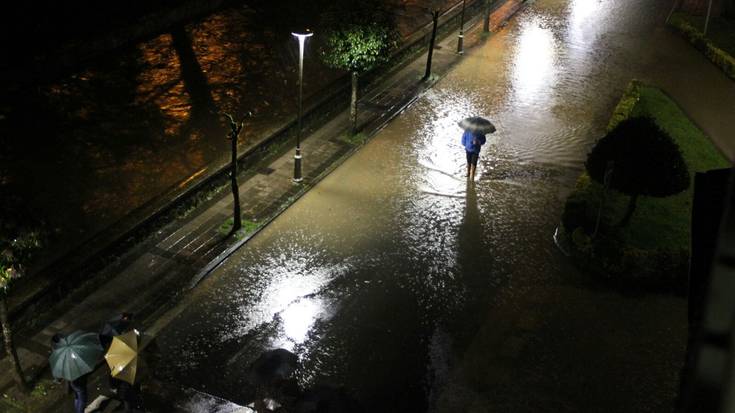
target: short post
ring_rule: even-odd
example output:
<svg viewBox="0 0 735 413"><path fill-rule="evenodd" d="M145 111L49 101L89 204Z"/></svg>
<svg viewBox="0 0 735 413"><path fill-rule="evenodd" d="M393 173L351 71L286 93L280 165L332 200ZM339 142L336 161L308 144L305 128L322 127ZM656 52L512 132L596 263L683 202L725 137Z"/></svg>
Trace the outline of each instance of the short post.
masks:
<svg viewBox="0 0 735 413"><path fill-rule="evenodd" d="M294 175L293 180L296 184L302 182L302 163L300 147L302 128L302 115L303 93L303 59L305 43L307 38L313 35L308 29L300 33L292 32L292 35L298 39L299 43L299 81L298 114L297 139L294 160Z"/></svg>
<svg viewBox="0 0 735 413"><path fill-rule="evenodd" d="M465 8L466 0L463 0L462 3L461 15L460 20L460 27L459 31L458 40L457 53L459 54L463 54L463 30L465 14Z"/></svg>
<svg viewBox="0 0 735 413"><path fill-rule="evenodd" d="M707 34L710 18L711 17L712 5L713 1L709 0L708 5L703 32L703 35L706 36Z"/></svg>

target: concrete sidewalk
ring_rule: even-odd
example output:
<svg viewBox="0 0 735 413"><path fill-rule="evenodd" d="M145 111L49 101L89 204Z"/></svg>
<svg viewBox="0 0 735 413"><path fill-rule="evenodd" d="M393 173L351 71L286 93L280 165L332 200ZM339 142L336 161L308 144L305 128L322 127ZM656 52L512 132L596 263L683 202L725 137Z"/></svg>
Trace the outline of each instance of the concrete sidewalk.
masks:
<svg viewBox="0 0 735 413"><path fill-rule="evenodd" d="M244 172L239 178L243 217L255 225L240 237L228 236L224 224L232 214L232 198L228 184L211 195L211 199L183 218L170 223L156 233L143 240L102 270L97 276L108 281L90 294L81 288L51 309L39 325L45 326L38 331L21 331L15 336L21 363L28 376L44 378L44 394L32 400L32 411L71 411L72 401L60 385L52 384L46 367L51 335L58 333L66 334L76 330L98 331L106 320L123 311L136 313L134 326L154 334L164 327L179 298L204 278L227 257L352 154L364 143L349 137L348 110L316 130L305 131L302 146L304 180L302 184L293 184L293 148L287 148L268 158L255 168ZM359 103L359 122L365 137L372 136L451 69L462 57L456 54L457 33L451 33L438 43L434 52L431 81L421 82L425 68L426 54L422 54L375 85L368 87ZM106 391L107 366L103 366L94 373L89 383L90 401ZM483 41L480 16L467 23L473 28L466 30L465 47L469 48ZM495 11L492 22L503 22L522 6L522 0L510 0ZM11 375L4 374L0 379L0 391L13 397ZM0 371L9 371L9 362L5 358L0 363ZM0 406L13 409L8 397Z"/></svg>

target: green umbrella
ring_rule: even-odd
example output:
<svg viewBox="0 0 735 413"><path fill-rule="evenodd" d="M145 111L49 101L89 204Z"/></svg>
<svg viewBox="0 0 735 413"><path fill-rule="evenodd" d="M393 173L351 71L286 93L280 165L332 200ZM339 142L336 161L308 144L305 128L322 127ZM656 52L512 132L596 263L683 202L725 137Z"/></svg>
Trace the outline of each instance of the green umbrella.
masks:
<svg viewBox="0 0 735 413"><path fill-rule="evenodd" d="M60 339L59 343L54 348L49 358L52 373L55 378L62 378L71 381L94 370L97 363L102 358L104 351L100 343L98 335L95 333L77 331Z"/></svg>

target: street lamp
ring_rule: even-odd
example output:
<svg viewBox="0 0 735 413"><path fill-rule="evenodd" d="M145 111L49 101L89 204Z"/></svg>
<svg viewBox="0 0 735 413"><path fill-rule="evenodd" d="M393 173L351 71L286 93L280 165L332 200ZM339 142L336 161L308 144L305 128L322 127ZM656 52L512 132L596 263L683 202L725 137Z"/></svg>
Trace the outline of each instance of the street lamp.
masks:
<svg viewBox="0 0 735 413"><path fill-rule="evenodd" d="M299 184L302 180L301 155L300 149L300 145L302 129L302 112L303 90L303 63L304 47L306 39L314 34L307 28L304 32L292 32L292 35L298 39L299 43L299 89L298 112L298 124L296 148L294 158L294 174L293 181Z"/></svg>
<svg viewBox="0 0 735 413"><path fill-rule="evenodd" d="M460 24L460 28L458 38L457 54L463 54L463 31L465 12L465 6L466 0L463 0L462 3L461 15Z"/></svg>

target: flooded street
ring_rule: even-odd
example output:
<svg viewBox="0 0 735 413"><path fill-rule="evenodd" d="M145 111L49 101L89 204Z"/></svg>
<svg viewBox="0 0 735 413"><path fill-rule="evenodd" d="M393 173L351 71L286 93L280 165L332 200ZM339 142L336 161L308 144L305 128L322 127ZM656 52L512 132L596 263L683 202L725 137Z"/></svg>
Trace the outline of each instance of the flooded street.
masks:
<svg viewBox="0 0 735 413"><path fill-rule="evenodd" d="M266 349L285 348L297 354L302 367L296 372L301 388L322 384L344 387L370 412L544 411L589 412L661 412L672 408L686 341L686 300L671 295L616 292L577 271L555 246L552 237L566 198L582 168L588 149L603 132L612 109L631 77L662 86L686 108L709 96L715 107L718 94L735 94L731 83L677 36L661 27L670 3L657 0L537 0L520 12L507 27L469 51L455 69L353 156L235 254L184 300L183 311L156 339L160 356L159 377L246 405L253 393L247 381L247 366ZM464 177L465 159L456 122L469 115L485 115L498 126L481 153L476 182L469 185ZM681 82L689 76L700 79L694 85Z"/></svg>

